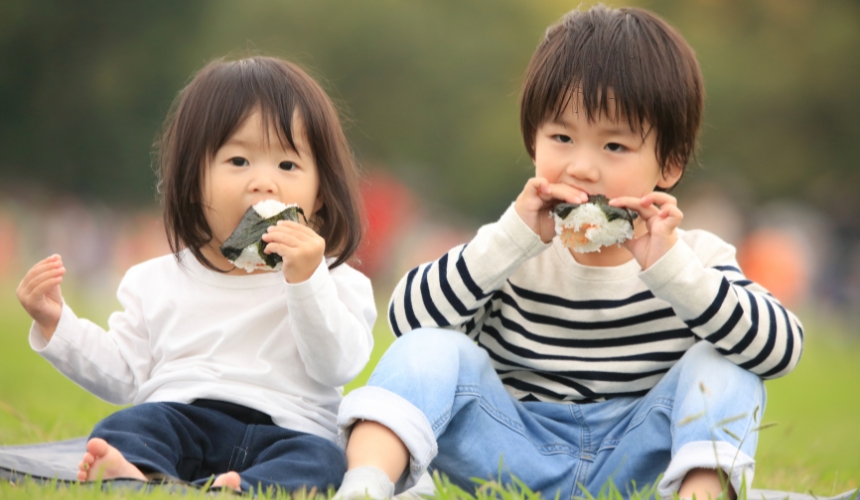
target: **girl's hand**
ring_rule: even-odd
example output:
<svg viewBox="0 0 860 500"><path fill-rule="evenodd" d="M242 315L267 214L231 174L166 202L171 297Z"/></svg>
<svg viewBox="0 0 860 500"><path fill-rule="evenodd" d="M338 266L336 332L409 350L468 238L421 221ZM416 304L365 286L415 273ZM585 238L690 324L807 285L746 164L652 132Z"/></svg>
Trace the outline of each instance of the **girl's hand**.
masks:
<svg viewBox="0 0 860 500"><path fill-rule="evenodd" d="M587 203L588 196L586 192L565 184L551 184L544 178L536 177L528 180L523 190L517 198L514 207L520 217L541 239L544 243L548 243L555 235L555 223L548 213L558 202L579 203Z"/></svg>
<svg viewBox="0 0 860 500"><path fill-rule="evenodd" d="M643 269L647 269L669 251L678 239L677 228L683 218L683 213L677 208L677 199L667 193L659 192L653 192L640 198L630 197L621 197L610 200L609 204L613 206L628 208L637 212L643 220L647 228L647 233L622 243L633 255Z"/></svg>
<svg viewBox="0 0 860 500"><path fill-rule="evenodd" d="M310 278L322 260L325 252L325 240L309 227L292 221L279 221L276 225L268 227L267 233L263 234L262 239L268 243L263 251L268 254L276 253L283 258L283 273L287 282L293 284L303 282Z"/></svg>
<svg viewBox="0 0 860 500"><path fill-rule="evenodd" d="M24 308L40 328L46 340L50 341L56 329L62 313L63 301L60 288L60 284L66 271L59 255L53 255L41 261L32 267L25 276L16 290L17 297Z"/></svg>

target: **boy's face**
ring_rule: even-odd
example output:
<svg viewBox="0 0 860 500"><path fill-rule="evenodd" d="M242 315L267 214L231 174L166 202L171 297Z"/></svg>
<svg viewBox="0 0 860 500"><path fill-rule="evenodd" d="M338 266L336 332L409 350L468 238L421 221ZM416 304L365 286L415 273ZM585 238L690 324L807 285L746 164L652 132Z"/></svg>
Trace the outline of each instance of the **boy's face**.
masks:
<svg viewBox="0 0 860 500"><path fill-rule="evenodd" d="M591 195L602 194L611 199L622 196L640 197L653 191L655 187L670 188L680 179L681 169L669 167L663 174L656 156L656 130L651 129L643 139L641 132L632 130L624 116L615 121L602 114L589 122L580 102L572 100L557 121L548 120L539 126L536 133L534 162L536 169L536 176L545 178L551 183L567 184Z"/></svg>

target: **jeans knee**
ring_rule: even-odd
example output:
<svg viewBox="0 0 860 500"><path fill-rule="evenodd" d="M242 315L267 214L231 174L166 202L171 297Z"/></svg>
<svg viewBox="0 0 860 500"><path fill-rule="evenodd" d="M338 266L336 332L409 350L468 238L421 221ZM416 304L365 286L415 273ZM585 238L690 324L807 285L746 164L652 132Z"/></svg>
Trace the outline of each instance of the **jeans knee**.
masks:
<svg viewBox="0 0 860 500"><path fill-rule="evenodd" d="M453 388L463 368L467 366L480 366L488 360L486 352L475 344L469 337L460 332L444 329L425 328L412 331L396 340L381 359L368 384L388 386L390 381L394 379L410 381Z"/></svg>
<svg viewBox="0 0 860 500"><path fill-rule="evenodd" d="M744 394L746 398L760 401L763 407L765 395L764 384L760 377L732 362L716 350L714 346L706 341L699 341L686 352L679 362L681 380L686 380L696 383L698 387L693 389L705 393L724 392L728 394Z"/></svg>
<svg viewBox="0 0 860 500"><path fill-rule="evenodd" d="M446 329L428 328L423 328L412 331L396 340L384 357L398 358L401 363L405 362L412 366L419 366L426 365L434 371L444 368L439 364L458 360L467 359L484 354L483 349L479 348L469 337L462 333Z"/></svg>

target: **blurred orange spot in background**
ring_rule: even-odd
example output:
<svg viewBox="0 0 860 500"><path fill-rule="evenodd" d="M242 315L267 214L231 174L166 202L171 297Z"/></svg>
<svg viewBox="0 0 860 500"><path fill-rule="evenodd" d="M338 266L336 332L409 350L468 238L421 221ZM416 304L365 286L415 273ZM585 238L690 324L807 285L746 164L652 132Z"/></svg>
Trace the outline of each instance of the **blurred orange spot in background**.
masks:
<svg viewBox="0 0 860 500"><path fill-rule="evenodd" d="M15 221L10 214L4 212L0 212L0 278L17 271L18 263L19 233Z"/></svg>
<svg viewBox="0 0 860 500"><path fill-rule="evenodd" d="M809 288L810 281L809 268L802 245L793 235L779 229L769 228L754 231L744 239L738 250L738 261L746 277L762 285L787 307L792 308L803 300Z"/></svg>

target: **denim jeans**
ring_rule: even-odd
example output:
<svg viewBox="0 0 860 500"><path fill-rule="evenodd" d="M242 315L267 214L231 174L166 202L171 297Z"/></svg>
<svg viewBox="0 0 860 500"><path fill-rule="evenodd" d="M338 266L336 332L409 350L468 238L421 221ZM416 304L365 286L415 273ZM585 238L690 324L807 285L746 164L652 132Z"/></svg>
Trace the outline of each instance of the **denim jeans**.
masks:
<svg viewBox="0 0 860 500"><path fill-rule="evenodd" d="M754 430L763 415L765 392L761 379L727 360L704 340L694 345L643 398L622 397L589 404L519 402L506 391L486 352L462 333L440 329L419 329L400 337L382 358L367 385L350 393L342 402L338 418L341 444L346 443L351 426L360 419L376 421L388 427L405 443L411 455L409 468L397 490L411 486L428 467L444 472L456 485L473 490L473 478L510 480L511 474L550 499L559 492L562 499L584 495L583 487L594 496L610 480L624 492L636 484L639 488L655 482L664 473L658 489L664 498L677 491L688 470L699 467L726 470L736 491L744 480L751 487L757 434Z"/></svg>
<svg viewBox="0 0 860 500"><path fill-rule="evenodd" d="M324 493L328 487L338 488L346 471L345 454L335 443L321 437L276 426L267 414L235 404L208 400L199 400L191 404L164 402L141 404L124 409L107 417L96 425L90 437L101 437L121 452L125 458L146 474L156 473L201 485L213 477L231 470L240 473L242 491L281 487L291 492L306 487L309 491L313 486Z"/></svg>

